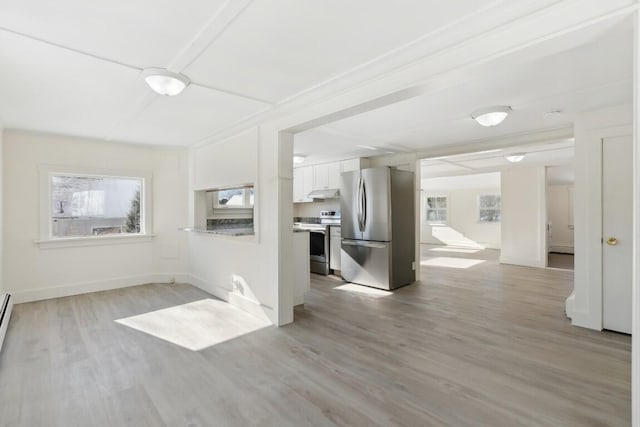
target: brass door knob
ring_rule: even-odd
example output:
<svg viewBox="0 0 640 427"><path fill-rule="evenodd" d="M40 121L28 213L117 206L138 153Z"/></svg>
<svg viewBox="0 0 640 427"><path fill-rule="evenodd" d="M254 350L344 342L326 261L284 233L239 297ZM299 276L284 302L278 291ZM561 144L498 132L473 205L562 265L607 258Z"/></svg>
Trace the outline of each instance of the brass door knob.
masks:
<svg viewBox="0 0 640 427"><path fill-rule="evenodd" d="M617 238L613 237L609 237L607 240L607 244L613 246L618 244Z"/></svg>

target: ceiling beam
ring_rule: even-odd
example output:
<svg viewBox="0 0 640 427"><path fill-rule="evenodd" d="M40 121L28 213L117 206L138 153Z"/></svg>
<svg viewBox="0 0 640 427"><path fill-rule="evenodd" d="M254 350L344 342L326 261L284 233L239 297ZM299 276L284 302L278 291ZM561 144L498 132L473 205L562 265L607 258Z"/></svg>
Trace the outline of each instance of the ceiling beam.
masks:
<svg viewBox="0 0 640 427"><path fill-rule="evenodd" d="M455 25L441 30L437 37L424 37L408 45L342 74L278 104L271 110L240 121L192 144L196 147L225 139L252 127L267 123L283 130L298 132L326 124L376 108L416 96L435 92L467 80L497 63L503 66L545 56L550 52L539 47L542 43L617 17L626 16L639 7L638 2L629 0L591 1L564 0L560 1L532 1L493 3L487 8L467 16ZM323 116L322 111L334 111Z"/></svg>
<svg viewBox="0 0 640 427"><path fill-rule="evenodd" d="M566 127L555 128L514 134L506 136L464 142L457 145L436 147L426 150L416 152L418 158L427 160L430 159L443 157L457 155L477 153L482 151L508 148L518 146L527 145L548 144L549 142L569 139L573 138L573 126L564 126Z"/></svg>
<svg viewBox="0 0 640 427"><path fill-rule="evenodd" d="M227 0L214 14L200 30L170 62L167 67L170 71L180 73L200 57L206 50L246 9L251 4L253 0Z"/></svg>

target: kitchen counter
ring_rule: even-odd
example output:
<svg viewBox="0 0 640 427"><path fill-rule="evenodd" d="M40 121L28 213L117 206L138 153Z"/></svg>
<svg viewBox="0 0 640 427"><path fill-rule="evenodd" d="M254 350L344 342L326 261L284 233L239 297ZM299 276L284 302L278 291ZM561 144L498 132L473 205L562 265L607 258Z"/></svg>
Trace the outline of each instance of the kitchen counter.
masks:
<svg viewBox="0 0 640 427"><path fill-rule="evenodd" d="M253 228L231 227L210 228L198 227L186 227L178 229L181 231L195 232L198 233L213 234L229 236L244 236L255 235L255 232Z"/></svg>

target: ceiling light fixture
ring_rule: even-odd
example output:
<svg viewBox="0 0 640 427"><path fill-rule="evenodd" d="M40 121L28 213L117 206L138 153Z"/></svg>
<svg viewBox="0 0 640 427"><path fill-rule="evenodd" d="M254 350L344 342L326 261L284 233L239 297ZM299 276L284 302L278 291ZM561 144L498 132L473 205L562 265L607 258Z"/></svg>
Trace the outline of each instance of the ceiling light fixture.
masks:
<svg viewBox="0 0 640 427"><path fill-rule="evenodd" d="M547 118L552 118L559 117L561 114L562 116L563 110L561 109L553 109L555 110L551 110L544 113L544 117Z"/></svg>
<svg viewBox="0 0 640 427"><path fill-rule="evenodd" d="M512 154L505 155L505 159L509 161L510 162L515 163L519 162L523 160L526 154L527 153L510 153Z"/></svg>
<svg viewBox="0 0 640 427"><path fill-rule="evenodd" d="M305 156L299 155L294 155L293 158L293 162L296 164L300 164L304 162L305 160Z"/></svg>
<svg viewBox="0 0 640 427"><path fill-rule="evenodd" d="M484 108L474 111L471 115L472 118L481 125L487 127L495 126L503 122L508 115L512 110L510 106L493 106Z"/></svg>
<svg viewBox="0 0 640 427"><path fill-rule="evenodd" d="M373 151L378 150L378 148L373 146L365 145L357 145L357 147Z"/></svg>
<svg viewBox="0 0 640 427"><path fill-rule="evenodd" d="M168 96L174 96L180 93L190 84L190 80L185 75L171 72L165 69L157 68L148 68L143 70L142 75L145 81L153 91L161 95Z"/></svg>

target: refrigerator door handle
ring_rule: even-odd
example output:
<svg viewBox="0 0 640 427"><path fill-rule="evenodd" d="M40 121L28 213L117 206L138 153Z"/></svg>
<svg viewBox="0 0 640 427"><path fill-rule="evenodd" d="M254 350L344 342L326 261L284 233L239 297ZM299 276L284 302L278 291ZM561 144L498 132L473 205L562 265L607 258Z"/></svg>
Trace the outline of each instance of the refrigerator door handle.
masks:
<svg viewBox="0 0 640 427"><path fill-rule="evenodd" d="M387 243L367 241L355 240L343 239L342 242L343 245L352 246L356 246L382 249L387 247Z"/></svg>
<svg viewBox="0 0 640 427"><path fill-rule="evenodd" d="M363 210L362 217L362 232L366 231L367 223L367 199L366 184L364 178L362 178L362 205L363 207L362 212Z"/></svg>
<svg viewBox="0 0 640 427"><path fill-rule="evenodd" d="M363 232L364 228L363 217L362 192L363 192L363 180L362 176L360 176L358 181L357 202L357 206L358 210L357 215L359 231Z"/></svg>

